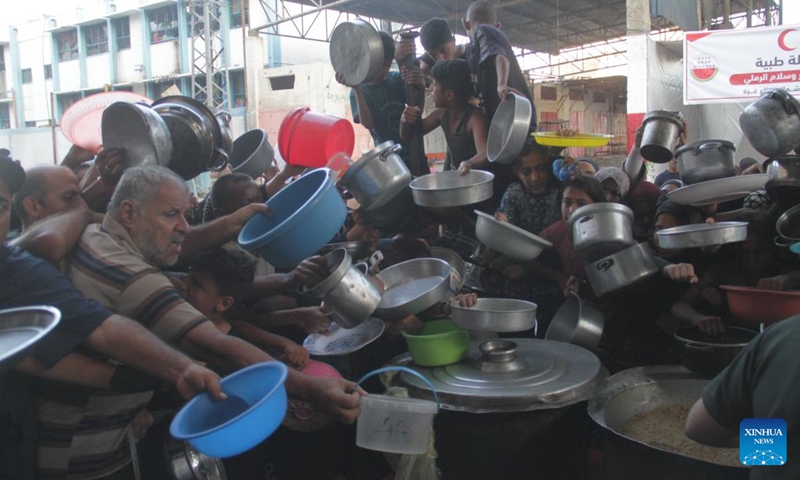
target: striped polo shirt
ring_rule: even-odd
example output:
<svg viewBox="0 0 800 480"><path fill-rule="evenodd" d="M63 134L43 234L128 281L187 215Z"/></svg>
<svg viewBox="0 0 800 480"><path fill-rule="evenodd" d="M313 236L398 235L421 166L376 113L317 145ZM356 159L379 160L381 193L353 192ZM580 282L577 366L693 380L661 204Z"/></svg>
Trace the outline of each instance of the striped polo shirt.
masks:
<svg viewBox="0 0 800 480"><path fill-rule="evenodd" d="M79 243L60 267L81 292L119 314L137 320L165 342L176 344L192 329L208 319L183 300L169 279L155 266L147 262L124 228L107 214L102 224L89 226L84 232ZM103 476L123 468L131 459L125 431L135 416L150 400L151 392L132 394L118 394L113 392L71 388L67 391L45 394L40 401L39 418L40 436L38 454L39 479L89 480Z"/></svg>

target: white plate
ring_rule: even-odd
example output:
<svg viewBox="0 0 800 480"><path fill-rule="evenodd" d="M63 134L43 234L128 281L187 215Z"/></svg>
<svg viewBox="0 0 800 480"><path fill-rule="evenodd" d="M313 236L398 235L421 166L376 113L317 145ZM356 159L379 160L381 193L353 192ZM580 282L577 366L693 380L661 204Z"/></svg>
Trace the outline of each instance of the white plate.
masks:
<svg viewBox="0 0 800 480"><path fill-rule="evenodd" d="M745 197L752 192L762 188L769 179L770 175L766 174L754 174L731 177L698 183L686 186L667 193L668 199L682 205L699 206L705 206L729 201Z"/></svg>
<svg viewBox="0 0 800 480"><path fill-rule="evenodd" d="M343 355L357 351L377 339L384 332L385 325L383 321L377 318L372 317L353 329L344 329L335 322L330 325L328 335L319 333L311 334L304 340L303 345L311 355L322 356Z"/></svg>

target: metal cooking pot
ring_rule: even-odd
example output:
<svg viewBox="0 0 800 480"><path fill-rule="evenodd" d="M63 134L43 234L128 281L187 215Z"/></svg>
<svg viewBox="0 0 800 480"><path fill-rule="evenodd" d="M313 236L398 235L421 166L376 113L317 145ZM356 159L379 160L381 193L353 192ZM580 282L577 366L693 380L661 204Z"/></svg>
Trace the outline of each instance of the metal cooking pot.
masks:
<svg viewBox="0 0 800 480"><path fill-rule="evenodd" d="M320 255L325 255L334 251L342 248L346 249L348 253L354 261L362 260L370 254L370 242L362 241L356 241L352 242L346 242L330 243L321 248L317 254Z"/></svg>
<svg viewBox="0 0 800 480"><path fill-rule="evenodd" d="M631 286L652 276L658 272L658 268L647 243L640 243L588 265L585 268L586 275L596 295L600 296Z"/></svg>
<svg viewBox="0 0 800 480"><path fill-rule="evenodd" d="M353 86L359 85L376 78L384 64L384 54L382 42L377 30L368 23L359 19L340 23L333 31L330 38L329 52L331 63L335 71L344 75L345 84Z"/></svg>
<svg viewBox="0 0 800 480"><path fill-rule="evenodd" d="M584 261L593 262L632 246L636 244L632 231L633 211L625 205L607 202L602 202L584 206L578 209L570 216L569 221L572 232L575 252Z"/></svg>
<svg viewBox="0 0 800 480"><path fill-rule="evenodd" d="M666 249L680 249L709 246L745 241L747 237L747 230L748 222L719 222L712 224L693 224L664 229L656 232L659 247Z"/></svg>
<svg viewBox="0 0 800 480"><path fill-rule="evenodd" d="M545 248L553 247L552 243L508 222L502 222L479 210L475 210L477 217L475 232L478 239L485 245L511 258L522 261L528 261L537 258Z"/></svg>
<svg viewBox="0 0 800 480"><path fill-rule="evenodd" d="M789 246L797 242L800 242L800 205L795 205L782 214L776 223L776 229L778 236L774 239L777 246Z"/></svg>
<svg viewBox="0 0 800 480"><path fill-rule="evenodd" d="M784 197L791 198L796 198L800 193L800 156L785 156L771 159L765 162L765 169L769 177L765 187L770 196L780 200Z"/></svg>
<svg viewBox="0 0 800 480"><path fill-rule="evenodd" d="M530 101L525 97L511 92L499 105L492 119L488 135L486 149L489 161L505 164L512 164L520 153L528 136L532 114L532 107Z"/></svg>
<svg viewBox="0 0 800 480"><path fill-rule="evenodd" d="M603 388L588 404L588 414L604 430L605 476L610 479L626 479L673 480L677 478L715 480L747 480L750 469L743 466L735 467L714 464L665 450L658 446L647 444L619 433L620 428L635 415L647 412L661 406L684 404L692 405L700 396L708 380L690 372L681 366L651 366L629 369L609 377Z"/></svg>
<svg viewBox="0 0 800 480"><path fill-rule="evenodd" d="M461 175L458 171L448 171L425 175L411 181L410 185L415 203L420 206L436 208L464 206L479 203L492 197L494 174L481 170L472 170L465 175Z"/></svg>
<svg viewBox="0 0 800 480"><path fill-rule="evenodd" d="M366 276L367 264L352 265L352 260L346 249L341 248L324 256L330 275L324 280L312 288L304 288L303 293L312 297L323 298L327 306L336 313L337 323L343 328L348 329L356 327L368 319L378 306L381 300L382 295L379 289Z"/></svg>
<svg viewBox="0 0 800 480"><path fill-rule="evenodd" d="M531 330L536 327L536 315L537 305L531 302L520 300L504 298L480 298L472 308L462 308L457 300L450 303L452 320L455 324L472 331L493 332L519 332Z"/></svg>
<svg viewBox="0 0 800 480"><path fill-rule="evenodd" d="M600 311L582 302L579 296L572 294L562 305L556 313L551 322L544 339L571 343L595 352L601 339L604 328L604 317Z"/></svg>
<svg viewBox="0 0 800 480"><path fill-rule="evenodd" d="M125 168L149 165L160 165L169 167L170 159L174 156L173 140L167 123L159 116L155 110L143 104L136 104L125 102L117 102L110 105L103 111L101 124L102 138L104 148L121 148L126 150L125 161Z"/></svg>
<svg viewBox="0 0 800 480"><path fill-rule="evenodd" d="M680 148L675 152L675 156L678 160L681 180L685 185L689 185L722 178L732 177L736 175L735 170L734 153L736 149L733 143L723 140L705 140L686 145Z"/></svg>
<svg viewBox="0 0 800 480"><path fill-rule="evenodd" d="M385 205L396 196L408 185L412 178L411 174L402 158L396 154L402 147L388 141L379 145L351 165L340 180L341 185L346 188L365 210L373 210Z"/></svg>
<svg viewBox="0 0 800 480"><path fill-rule="evenodd" d="M233 146L233 140L230 131L230 123L232 119L231 115L226 111L217 111L214 115L219 127L220 137L218 147L215 151L217 156L209 168L210 170L217 171L224 169L229 161Z"/></svg>
<svg viewBox="0 0 800 480"><path fill-rule="evenodd" d="M177 480L226 480L227 478L222 461L217 458L207 456L197 451L187 442L180 442L173 439L167 434L165 446L171 472L172 479Z"/></svg>
<svg viewBox="0 0 800 480"><path fill-rule="evenodd" d="M168 167L188 180L207 170L218 171L225 168L232 149L232 143L226 127L227 138L223 134L222 127L231 117L225 112L220 112L217 117L207 106L189 97L181 96L166 96L154 102L153 109L167 122L175 147L172 159L169 163Z"/></svg>
<svg viewBox="0 0 800 480"><path fill-rule="evenodd" d="M230 164L234 172L246 174L253 178L261 176L269 167L273 163L274 157L274 150L268 141L267 134L264 130L258 129L253 129L238 137L233 143L230 159Z"/></svg>
<svg viewBox="0 0 800 480"><path fill-rule="evenodd" d="M647 113L643 121L644 128L640 150L642 157L654 163L668 163L673 157L673 153L683 129L683 117L681 113L676 111L658 110Z"/></svg>
<svg viewBox="0 0 800 480"><path fill-rule="evenodd" d="M751 340L757 336L757 332L742 328L726 326L725 333L720 335L706 335L696 327L689 327L678 329L673 335L677 343L682 364L688 369L696 373L713 377L722 371Z"/></svg>
<svg viewBox="0 0 800 480"><path fill-rule="evenodd" d="M739 121L742 131L756 150L767 157L776 157L787 153L800 146L800 103L794 96L782 89L771 89L763 92L761 97L746 107L740 116Z"/></svg>
<svg viewBox="0 0 800 480"><path fill-rule="evenodd" d="M446 261L451 266L450 290L454 295L458 294L463 286L466 279L466 265L462 257L457 253L450 249L442 247L431 247L430 252L432 257Z"/></svg>

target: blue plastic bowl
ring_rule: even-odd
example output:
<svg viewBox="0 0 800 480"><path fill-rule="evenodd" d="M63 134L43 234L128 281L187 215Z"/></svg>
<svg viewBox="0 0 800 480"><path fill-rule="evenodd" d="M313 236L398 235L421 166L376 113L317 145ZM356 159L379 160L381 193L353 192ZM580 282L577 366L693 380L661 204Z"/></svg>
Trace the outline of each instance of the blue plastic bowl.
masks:
<svg viewBox="0 0 800 480"><path fill-rule="evenodd" d="M250 450L271 435L281 423L287 410L287 397L284 384L288 374L288 368L281 362L273 361L249 366L226 377L220 382L228 398L223 401L213 400L207 392L199 395L186 404L173 419L170 428L171 435L178 440L186 440L198 451L209 456L223 458L234 456Z"/></svg>
<svg viewBox="0 0 800 480"><path fill-rule="evenodd" d="M272 211L272 216L255 215L247 223L241 231L238 239L243 248L256 251L275 267L280 268L292 267L314 254L334 237L346 220L347 208L331 178L329 169L318 169L308 173L287 186L266 202Z"/></svg>

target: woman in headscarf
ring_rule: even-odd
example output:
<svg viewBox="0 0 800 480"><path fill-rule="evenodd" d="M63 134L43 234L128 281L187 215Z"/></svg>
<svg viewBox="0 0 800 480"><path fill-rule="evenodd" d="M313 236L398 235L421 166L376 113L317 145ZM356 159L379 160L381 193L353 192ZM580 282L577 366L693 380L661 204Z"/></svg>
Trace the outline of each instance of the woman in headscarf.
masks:
<svg viewBox="0 0 800 480"><path fill-rule="evenodd" d="M607 201L615 203L624 203L630 188L630 180L628 176L622 169L615 167L603 167L595 173L595 177L601 184L606 194Z"/></svg>

